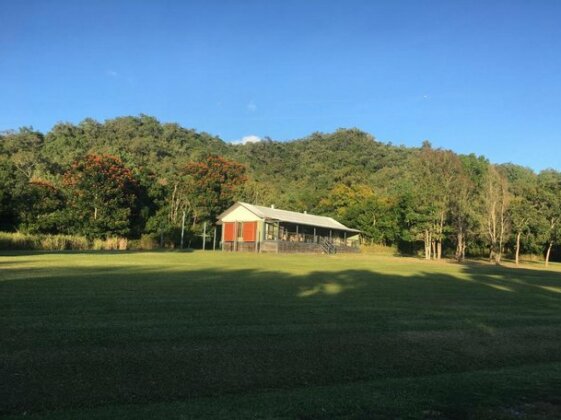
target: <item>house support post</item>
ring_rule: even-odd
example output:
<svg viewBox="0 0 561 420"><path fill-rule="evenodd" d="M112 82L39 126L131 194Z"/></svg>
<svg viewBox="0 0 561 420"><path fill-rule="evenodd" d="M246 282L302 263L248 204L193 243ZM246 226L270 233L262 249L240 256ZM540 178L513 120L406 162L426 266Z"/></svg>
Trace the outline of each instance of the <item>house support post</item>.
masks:
<svg viewBox="0 0 561 420"><path fill-rule="evenodd" d="M238 241L238 222L234 222L234 238L233 251L237 251Z"/></svg>
<svg viewBox="0 0 561 420"><path fill-rule="evenodd" d="M259 252L258 251L259 237L260 237L259 232L259 223L257 222L255 222L254 242L255 249L255 253Z"/></svg>
<svg viewBox="0 0 561 420"><path fill-rule="evenodd" d="M260 223L261 229L260 241L261 243L265 242L266 238L266 223L267 222L263 221ZM262 248L260 247L259 251L260 253L262 252Z"/></svg>

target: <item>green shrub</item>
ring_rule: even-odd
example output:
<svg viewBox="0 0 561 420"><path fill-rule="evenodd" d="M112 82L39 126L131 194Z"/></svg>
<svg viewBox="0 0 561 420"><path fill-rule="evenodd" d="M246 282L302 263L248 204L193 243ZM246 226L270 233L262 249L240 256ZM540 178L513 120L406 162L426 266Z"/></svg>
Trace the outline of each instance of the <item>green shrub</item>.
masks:
<svg viewBox="0 0 561 420"><path fill-rule="evenodd" d="M370 245L361 245L360 249L361 253L368 254L396 255L398 253L397 248L394 247L377 244L374 244Z"/></svg>
<svg viewBox="0 0 561 420"><path fill-rule="evenodd" d="M158 248L158 240L153 236L155 235L147 234L143 234L139 242L139 248L143 250L151 250L157 248Z"/></svg>
<svg viewBox="0 0 561 420"><path fill-rule="evenodd" d="M520 260L524 262L543 262L545 261L545 257L543 255L527 254L523 254L521 255L520 256Z"/></svg>

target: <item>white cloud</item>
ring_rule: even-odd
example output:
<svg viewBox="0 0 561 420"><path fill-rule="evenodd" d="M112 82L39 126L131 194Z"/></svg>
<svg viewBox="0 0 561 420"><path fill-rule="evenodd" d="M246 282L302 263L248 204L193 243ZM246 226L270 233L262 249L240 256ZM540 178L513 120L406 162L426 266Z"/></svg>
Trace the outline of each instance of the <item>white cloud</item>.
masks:
<svg viewBox="0 0 561 420"><path fill-rule="evenodd" d="M244 136L241 140L233 141L232 144L241 144L256 143L261 141L262 140L259 136L253 135L247 135L249 136Z"/></svg>
<svg viewBox="0 0 561 420"><path fill-rule="evenodd" d="M257 106L252 99L247 105L247 110L250 112L255 112L257 110Z"/></svg>
<svg viewBox="0 0 561 420"><path fill-rule="evenodd" d="M255 143L261 141L261 138L255 135L248 135L250 136L246 136L241 139L242 144L251 143Z"/></svg>

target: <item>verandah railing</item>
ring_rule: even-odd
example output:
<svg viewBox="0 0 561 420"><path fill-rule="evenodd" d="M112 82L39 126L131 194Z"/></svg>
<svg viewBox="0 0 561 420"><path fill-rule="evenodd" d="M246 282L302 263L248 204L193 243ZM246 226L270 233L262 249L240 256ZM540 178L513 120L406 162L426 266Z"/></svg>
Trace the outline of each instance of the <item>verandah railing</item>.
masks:
<svg viewBox="0 0 561 420"><path fill-rule="evenodd" d="M309 234L305 233L286 232L282 232L279 236L279 240L283 241L292 242L296 242L311 243L320 244L324 241L328 241L334 245L341 246L358 247L358 241L354 240L351 240L337 236L331 236L333 237Z"/></svg>

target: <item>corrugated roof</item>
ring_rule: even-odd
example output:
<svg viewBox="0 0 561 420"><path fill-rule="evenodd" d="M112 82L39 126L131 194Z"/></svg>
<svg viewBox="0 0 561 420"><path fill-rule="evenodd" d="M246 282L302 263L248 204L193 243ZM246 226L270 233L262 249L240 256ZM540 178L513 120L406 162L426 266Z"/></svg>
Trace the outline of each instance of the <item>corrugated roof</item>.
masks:
<svg viewBox="0 0 561 420"><path fill-rule="evenodd" d="M265 219L270 219L285 222L320 227L344 231L360 233L359 230L349 228L330 217L315 215L284 210L261 206L254 205L242 202L238 202L237 204L242 206L259 217ZM229 211L227 210L224 214Z"/></svg>

